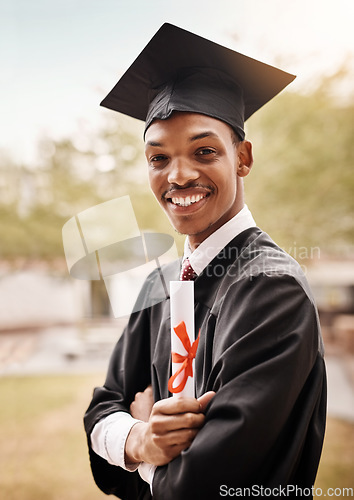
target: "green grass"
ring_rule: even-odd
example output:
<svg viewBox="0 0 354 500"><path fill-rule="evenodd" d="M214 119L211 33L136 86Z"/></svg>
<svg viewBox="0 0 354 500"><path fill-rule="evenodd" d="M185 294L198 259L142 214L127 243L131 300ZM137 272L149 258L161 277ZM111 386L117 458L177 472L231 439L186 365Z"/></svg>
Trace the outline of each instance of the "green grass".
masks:
<svg viewBox="0 0 354 500"><path fill-rule="evenodd" d="M85 437L82 422L84 412L90 401L93 387L102 384L103 374L91 375L13 377L0 378L1 407L0 414L0 497L9 500L100 500L109 498L94 485L90 470ZM353 487L354 439L354 425L329 418L323 454L316 485L326 492L327 488Z"/></svg>
<svg viewBox="0 0 354 500"><path fill-rule="evenodd" d="M323 451L320 465L315 486L322 488L323 494L326 493L328 488L354 488L354 424L336 419L328 419ZM348 498L349 495L339 496L336 495L335 498Z"/></svg>
<svg viewBox="0 0 354 500"><path fill-rule="evenodd" d="M91 375L89 376L59 376L6 378L0 379L0 389L2 404L0 415L0 485L1 497L8 500L96 500L107 498L95 485L91 475L82 420L84 412L90 400L93 387L102 384L103 375Z"/></svg>

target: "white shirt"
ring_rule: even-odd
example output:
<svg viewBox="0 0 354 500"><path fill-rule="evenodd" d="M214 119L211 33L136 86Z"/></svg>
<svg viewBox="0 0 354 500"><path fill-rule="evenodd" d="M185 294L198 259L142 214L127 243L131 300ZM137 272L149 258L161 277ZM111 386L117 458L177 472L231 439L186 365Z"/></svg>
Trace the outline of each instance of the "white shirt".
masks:
<svg viewBox="0 0 354 500"><path fill-rule="evenodd" d="M192 252L189 243L189 238L187 237L185 241L183 260L188 257L191 265L196 274L199 276L208 265L232 239L245 230L257 226L248 207L245 205L240 212L208 237Z"/></svg>
<svg viewBox="0 0 354 500"><path fill-rule="evenodd" d="M156 467L146 463L137 464L133 466L126 465L124 460L126 439L132 427L141 420L134 419L129 413L119 411L112 414L98 422L95 426L91 434L91 443L93 451L103 458L109 463L113 465L119 466L131 472L138 470L142 478L151 485ZM246 204L241 211L207 238L192 253L187 236L185 243L183 260L188 257L191 265L198 276L230 241L243 231L256 225L251 213Z"/></svg>

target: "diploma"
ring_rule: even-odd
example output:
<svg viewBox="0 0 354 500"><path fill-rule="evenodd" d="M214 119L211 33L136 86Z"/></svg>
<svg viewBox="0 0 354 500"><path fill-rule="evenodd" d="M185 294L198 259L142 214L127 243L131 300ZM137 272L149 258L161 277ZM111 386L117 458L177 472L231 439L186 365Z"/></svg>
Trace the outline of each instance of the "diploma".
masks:
<svg viewBox="0 0 354 500"><path fill-rule="evenodd" d="M195 357L199 339L195 340L194 309L194 281L170 281L170 288L171 335L172 369L172 376L169 381L169 390L174 396L195 397L194 381L195 363Z"/></svg>

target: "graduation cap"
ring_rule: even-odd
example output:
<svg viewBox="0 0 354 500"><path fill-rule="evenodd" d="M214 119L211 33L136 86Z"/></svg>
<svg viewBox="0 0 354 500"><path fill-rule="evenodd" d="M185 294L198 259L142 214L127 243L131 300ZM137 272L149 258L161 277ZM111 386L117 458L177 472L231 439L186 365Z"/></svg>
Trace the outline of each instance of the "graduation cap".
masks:
<svg viewBox="0 0 354 500"><path fill-rule="evenodd" d="M154 119L166 119L175 111L182 111L200 113L222 120L231 126L243 141L244 137L244 122L256 111L276 95L293 80L295 76L246 56L166 22L161 27L100 105L146 122L146 130Z"/></svg>

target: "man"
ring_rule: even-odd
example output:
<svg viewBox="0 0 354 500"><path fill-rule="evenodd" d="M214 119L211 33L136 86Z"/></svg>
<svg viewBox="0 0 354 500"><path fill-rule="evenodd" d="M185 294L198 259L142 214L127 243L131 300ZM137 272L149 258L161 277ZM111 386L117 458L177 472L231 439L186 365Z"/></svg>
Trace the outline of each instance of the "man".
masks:
<svg viewBox="0 0 354 500"><path fill-rule="evenodd" d="M126 499L206 499L229 495L244 496L266 494L310 496L321 452L325 423L326 387L322 345L316 309L307 283L299 266L257 227L244 201L243 179L250 171L253 162L251 142L245 140L244 120L292 80L292 76L219 46L171 25L164 25L103 102L106 106L146 121L145 146L151 189L176 230L187 235L184 258L192 266L195 277L195 324L201 333L195 364L196 398L169 398L168 383L170 375L170 332L169 298L148 307L148 297L158 296L160 285L157 271L148 278L140 294L140 311L132 314L128 324L112 355L105 385L97 389L85 417L93 475L101 490ZM177 280L180 272L173 263L163 270L166 279Z"/></svg>

